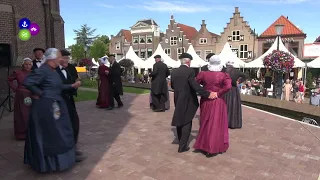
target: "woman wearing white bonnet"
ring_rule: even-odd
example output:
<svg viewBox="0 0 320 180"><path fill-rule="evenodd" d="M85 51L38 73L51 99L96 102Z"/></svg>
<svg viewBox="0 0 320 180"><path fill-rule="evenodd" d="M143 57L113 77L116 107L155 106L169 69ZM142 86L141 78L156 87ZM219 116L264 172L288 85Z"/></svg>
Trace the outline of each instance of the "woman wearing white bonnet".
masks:
<svg viewBox="0 0 320 180"><path fill-rule="evenodd" d="M23 85L23 82L28 75L30 74L32 67L32 60L29 58L23 58L22 68L19 70L14 71L8 78L8 83L11 89L15 92L14 105L14 133L17 140L24 140L25 138L28 121L32 103L31 101L31 97L32 95L30 91L26 89Z"/></svg>
<svg viewBox="0 0 320 180"><path fill-rule="evenodd" d="M99 58L99 62L98 75L99 76L98 83L98 95L96 105L99 108L109 108L110 106L110 100L111 96L110 94L109 75L110 74L106 73L110 71L109 67L106 66L106 65L108 61L108 56L104 56L106 57Z"/></svg>
<svg viewBox="0 0 320 180"><path fill-rule="evenodd" d="M227 105L228 111L228 127L232 129L241 128L242 126L242 111L241 102L240 91L238 87L238 80L239 82L240 83L246 79L245 74L233 67L234 63L234 62L231 58L227 63L226 73L229 74L229 75L232 80L232 86L231 90L227 92L224 96L225 101Z"/></svg>
<svg viewBox="0 0 320 180"><path fill-rule="evenodd" d="M195 149L203 151L207 153L206 156L211 157L220 153L226 152L229 146L228 130L227 107L225 102L222 96L231 89L231 79L227 73L221 72L224 66L224 65L218 55L214 55L209 59L208 70L210 71L204 71L199 73L196 78L197 82L201 84L206 91L212 92L216 94L216 98L212 100L205 98L201 98L200 103L200 128L198 136L194 146Z"/></svg>
<svg viewBox="0 0 320 180"><path fill-rule="evenodd" d="M72 126L70 120L67 107L61 95L60 91L79 87L81 83L79 81L73 84L63 84L59 75L55 70L58 66L61 59L61 54L59 50L55 48L48 48L45 53L45 61L43 65L31 72L31 74L25 79L24 84L27 89L31 91L34 96L31 111L28 127L28 131L26 137L24 157L24 163L30 165L35 171L39 172L60 171L68 169L74 165L76 161L75 142L74 142Z"/></svg>

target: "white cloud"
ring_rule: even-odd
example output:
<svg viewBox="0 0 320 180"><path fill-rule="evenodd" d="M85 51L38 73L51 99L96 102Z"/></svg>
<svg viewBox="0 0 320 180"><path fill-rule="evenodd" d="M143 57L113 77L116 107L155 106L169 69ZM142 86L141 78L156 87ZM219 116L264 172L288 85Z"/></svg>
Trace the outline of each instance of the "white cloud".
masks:
<svg viewBox="0 0 320 180"><path fill-rule="evenodd" d="M202 12L215 11L230 11L231 8L227 6L221 6L205 5L190 3L188 3L180 1L160 1L154 0L156 1L145 2L140 5L129 5L126 7L140 9L157 12L171 12L190 13Z"/></svg>
<svg viewBox="0 0 320 180"><path fill-rule="evenodd" d="M115 8L115 6L107 4L97 4L100 6L107 8Z"/></svg>
<svg viewBox="0 0 320 180"><path fill-rule="evenodd" d="M254 3L269 4L299 4L303 3L310 2L310 0L237 0L241 2Z"/></svg>

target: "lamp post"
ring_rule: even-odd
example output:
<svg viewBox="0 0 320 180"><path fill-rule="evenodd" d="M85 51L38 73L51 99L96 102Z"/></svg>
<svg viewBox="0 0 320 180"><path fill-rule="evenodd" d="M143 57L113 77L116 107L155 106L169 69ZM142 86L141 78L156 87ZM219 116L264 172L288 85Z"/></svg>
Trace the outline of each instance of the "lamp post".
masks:
<svg viewBox="0 0 320 180"><path fill-rule="evenodd" d="M86 46L84 46L85 58L87 57L87 53L88 47Z"/></svg>
<svg viewBox="0 0 320 180"><path fill-rule="evenodd" d="M274 83L273 94L274 94L274 98L281 99L283 79L283 75L282 72L275 72L275 78L274 78L276 83ZM275 25L275 27L277 38L277 51L281 50L279 48L279 46L281 38L281 34L283 30L284 25L280 24L276 24L278 25Z"/></svg>

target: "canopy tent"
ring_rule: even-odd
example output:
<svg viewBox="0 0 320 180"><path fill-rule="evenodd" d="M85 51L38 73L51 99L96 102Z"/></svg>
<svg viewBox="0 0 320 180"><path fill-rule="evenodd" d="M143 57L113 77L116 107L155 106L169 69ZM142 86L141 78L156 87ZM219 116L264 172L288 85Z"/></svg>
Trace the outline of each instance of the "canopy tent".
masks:
<svg viewBox="0 0 320 180"><path fill-rule="evenodd" d="M90 68L98 68L99 67L99 63L94 60L96 59L92 58L92 60L93 66Z"/></svg>
<svg viewBox="0 0 320 180"><path fill-rule="evenodd" d="M317 58L312 61L308 63L307 62L307 67L310 68L320 68L320 57Z"/></svg>
<svg viewBox="0 0 320 180"><path fill-rule="evenodd" d="M130 46L128 50L128 51L125 56L118 61L119 62L124 59L131 59L129 60L133 61L134 65L134 67L139 69L144 67L145 61L144 61L140 58L138 57L134 51L132 46Z"/></svg>
<svg viewBox="0 0 320 180"><path fill-rule="evenodd" d="M242 60L238 58L236 54L233 53L230 47L230 45L227 41L226 43L223 48L223 49L219 55L220 58L225 65L229 60L233 60L234 64L233 67L237 68L244 67L246 63Z"/></svg>
<svg viewBox="0 0 320 180"><path fill-rule="evenodd" d="M190 45L187 52L188 53L193 57L193 61L192 59L190 67L195 68L199 68L203 66L207 65L207 62L206 62L197 55L196 51L194 49L193 45Z"/></svg>
<svg viewBox="0 0 320 180"><path fill-rule="evenodd" d="M245 68L264 68L263 61L264 57L271 53L273 52L271 51L277 50L277 42L279 41L279 50L289 53L294 57L294 67L305 67L305 63L303 62L292 54L288 50L284 45L281 39L281 41L278 40L281 38L277 37L275 41L271 47L270 46L269 50L262 55L256 59L246 64Z"/></svg>
<svg viewBox="0 0 320 180"><path fill-rule="evenodd" d="M145 62L144 64L144 68L153 68L154 62L155 64L154 56L159 55L160 55L163 61L168 67L175 68L179 67L181 63L179 62L181 61L178 61L174 60L167 55L162 48L161 44L159 42L159 44L156 50L151 57L148 58L148 59L143 62Z"/></svg>

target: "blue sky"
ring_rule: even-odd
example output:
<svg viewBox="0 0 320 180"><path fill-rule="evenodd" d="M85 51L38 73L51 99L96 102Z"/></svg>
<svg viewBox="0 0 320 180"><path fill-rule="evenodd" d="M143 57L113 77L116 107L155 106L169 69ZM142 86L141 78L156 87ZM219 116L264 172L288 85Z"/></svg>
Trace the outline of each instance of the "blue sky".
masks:
<svg viewBox="0 0 320 180"><path fill-rule="evenodd" d="M234 11L234 7L238 6L242 16L248 22L252 29L255 28L257 33L260 34L274 22L280 15L288 16L290 21L303 30L307 35L306 43L312 43L320 34L320 28L319 21L320 13L319 9L320 5L320 0L197 0L174 1L160 0L94 0L90 1L86 0L60 0L60 6L61 14L65 22L65 27L66 47L74 43L74 34L73 29L78 29L83 24L88 24L89 27L96 28L96 35L116 35L120 29L128 29L138 21L136 20L153 18L159 24L162 31L165 31L169 23L170 17L173 14L177 22L189 25L199 29L202 19L206 20L207 28L212 32L219 34L230 20Z"/></svg>

